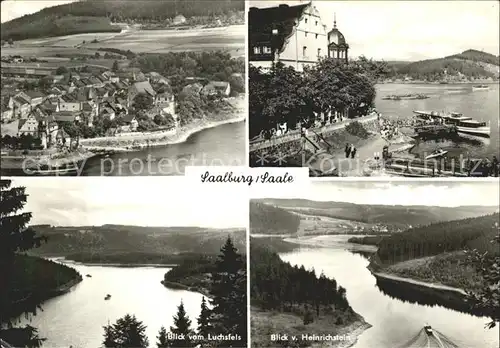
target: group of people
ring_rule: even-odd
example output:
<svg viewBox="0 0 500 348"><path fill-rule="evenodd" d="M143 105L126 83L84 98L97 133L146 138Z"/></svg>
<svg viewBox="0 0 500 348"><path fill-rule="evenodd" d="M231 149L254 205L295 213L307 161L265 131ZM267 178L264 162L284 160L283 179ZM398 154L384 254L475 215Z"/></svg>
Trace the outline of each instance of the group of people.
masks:
<svg viewBox="0 0 500 348"><path fill-rule="evenodd" d="M388 140L392 139L399 135L399 131L398 126L389 121L385 119L379 119L380 132L383 138L387 139Z"/></svg>
<svg viewBox="0 0 500 348"><path fill-rule="evenodd" d="M346 158L350 158L354 159L357 151L356 147L352 144L350 144L346 143L345 150L345 152Z"/></svg>

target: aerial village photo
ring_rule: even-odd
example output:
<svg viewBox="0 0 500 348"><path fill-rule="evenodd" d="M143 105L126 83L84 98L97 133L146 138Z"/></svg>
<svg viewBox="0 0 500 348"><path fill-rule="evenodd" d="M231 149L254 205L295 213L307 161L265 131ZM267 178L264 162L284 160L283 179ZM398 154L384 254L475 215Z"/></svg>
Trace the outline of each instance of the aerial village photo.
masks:
<svg viewBox="0 0 500 348"><path fill-rule="evenodd" d="M250 289L251 347L405 348L499 348L499 288L500 246L498 181L413 181L314 181L305 186L268 192L266 197L250 200Z"/></svg>
<svg viewBox="0 0 500 348"><path fill-rule="evenodd" d="M310 176L388 177L499 177L499 82L500 70L499 47L499 5L498 1L267 1L250 0L248 15L249 95L249 166L254 167L309 167Z"/></svg>
<svg viewBox="0 0 500 348"><path fill-rule="evenodd" d="M186 166L213 165L246 165L245 117L247 105L245 89L245 0L171 0L167 1L147 0L63 0L45 1L7 0L1 2L1 171L3 175L69 175L73 176L182 175Z"/></svg>
<svg viewBox="0 0 500 348"><path fill-rule="evenodd" d="M114 348L247 347L247 318L246 227L248 219L248 199L223 189L200 189L196 200L180 193L189 190L189 182L182 177L135 177L129 176L110 179L100 177L78 178L45 178L17 177L11 180L1 180L0 231L0 348ZM222 193L228 199L214 201L217 192ZM166 202L164 197L173 195L177 198Z"/></svg>

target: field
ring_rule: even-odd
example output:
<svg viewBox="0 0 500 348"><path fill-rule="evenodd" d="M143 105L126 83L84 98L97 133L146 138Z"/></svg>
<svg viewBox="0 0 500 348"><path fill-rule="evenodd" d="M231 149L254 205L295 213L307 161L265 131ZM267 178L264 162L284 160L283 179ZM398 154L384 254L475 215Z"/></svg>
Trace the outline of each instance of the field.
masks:
<svg viewBox="0 0 500 348"><path fill-rule="evenodd" d="M129 50L136 53L163 53L168 52L224 50L231 52L235 56L245 56L245 25L205 29L173 30L140 30L128 29L118 33L90 33L39 39L33 39L16 42L13 47L2 47L2 55L43 56L49 57L54 56L68 57L74 55L94 55L97 49L102 47ZM92 43L95 38L98 42Z"/></svg>

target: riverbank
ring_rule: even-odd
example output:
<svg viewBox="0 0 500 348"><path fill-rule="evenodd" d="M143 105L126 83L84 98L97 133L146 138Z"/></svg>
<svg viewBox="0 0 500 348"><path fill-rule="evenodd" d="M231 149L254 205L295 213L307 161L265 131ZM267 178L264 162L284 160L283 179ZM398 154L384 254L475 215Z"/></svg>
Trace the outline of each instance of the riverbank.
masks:
<svg viewBox="0 0 500 348"><path fill-rule="evenodd" d="M194 134L204 130L227 124L243 122L246 118L245 115L239 114L226 119L218 120L213 120L199 119L192 122L188 125L180 127L174 135L171 131L144 133L139 133L132 135L86 139L81 139L80 143L83 148L94 153L105 153L109 154L117 152L132 152L141 150L147 148L164 146L182 143Z"/></svg>
<svg viewBox="0 0 500 348"><path fill-rule="evenodd" d="M206 297L207 298L211 298L211 295L209 289L204 287L198 287L185 285L181 283L168 281L167 280L163 280L162 279L161 284L167 288L175 290L183 290L198 293Z"/></svg>
<svg viewBox="0 0 500 348"><path fill-rule="evenodd" d="M271 335L276 334L287 335L288 346L299 347L317 347L345 348L352 347L357 341L359 336L366 330L371 327L359 314L352 312L352 320L347 324L343 324L342 316L335 312L328 314L322 315L311 323L304 325L302 316L296 313L272 311L264 310L258 306L252 304L251 309L251 327L252 347L287 346L282 342L276 341L272 339ZM329 340L311 339L305 337L314 335L326 337L329 335L333 338ZM295 339L291 338L295 335Z"/></svg>
<svg viewBox="0 0 500 348"><path fill-rule="evenodd" d="M77 167L83 162L96 155L96 154L84 148L78 150L69 152L66 151L62 152L57 152L52 154L30 155L29 152L25 155L18 155L12 156L8 154L1 156L1 161L0 161L2 170L22 170L27 174L33 173L39 170L48 168Z"/></svg>

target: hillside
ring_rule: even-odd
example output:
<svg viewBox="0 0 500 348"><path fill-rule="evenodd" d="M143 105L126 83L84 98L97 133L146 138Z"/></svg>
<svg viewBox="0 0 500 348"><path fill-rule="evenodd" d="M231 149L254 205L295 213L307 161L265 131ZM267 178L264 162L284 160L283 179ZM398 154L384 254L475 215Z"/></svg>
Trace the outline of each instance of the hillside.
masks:
<svg viewBox="0 0 500 348"><path fill-rule="evenodd" d="M299 228L300 222L300 217L283 209L269 205L252 201L250 205L250 234L295 234Z"/></svg>
<svg viewBox="0 0 500 348"><path fill-rule="evenodd" d="M387 64L390 71L389 78L398 79L404 79L409 78L414 80L431 82L438 81L458 82L461 81L472 81L476 79L498 79L500 72L500 58L492 54L475 50L468 50L461 53L441 58L425 60L403 64L401 62L389 63Z"/></svg>
<svg viewBox="0 0 500 348"><path fill-rule="evenodd" d="M478 206L444 207L420 206L407 206L369 205L365 205L341 202L321 202L302 199L265 199L257 201L260 203L267 203L288 210L296 211L302 214L314 215L373 224L386 224L404 228L412 226L422 225L442 221L447 221L479 216L496 212L499 207Z"/></svg>
<svg viewBox="0 0 500 348"><path fill-rule="evenodd" d="M465 249L476 249L484 252L497 253L499 252L495 245L491 243L498 231L494 228L495 224L499 222L499 213L489 215L444 222L435 223L409 229L401 233L391 235L383 238L378 245L379 247L377 255L381 262L385 264L389 264L424 257L437 255L448 252L461 251Z"/></svg>
<svg viewBox="0 0 500 348"><path fill-rule="evenodd" d="M82 0L77 2L46 8L34 14L27 15L2 24L1 33L2 40L16 40L93 32L99 32L120 31L120 28L111 25L112 22L128 22L132 23L139 22L163 22L181 14L187 18L205 16L214 17L226 15L235 11L244 11L244 0L216 0L206 1L202 7L196 2L185 0L168 1L146 0L131 1L125 0Z"/></svg>
<svg viewBox="0 0 500 348"><path fill-rule="evenodd" d="M75 261L121 263L177 263L180 253L185 257L193 257L200 254L207 255L218 254L223 243L230 235L237 248L243 252L246 250L246 240L245 231L236 229L220 230L196 227L148 227L113 225L72 227L55 227L38 225L33 227L37 232L48 237L49 243L44 244L39 248L33 250L33 254L44 256L64 256Z"/></svg>

